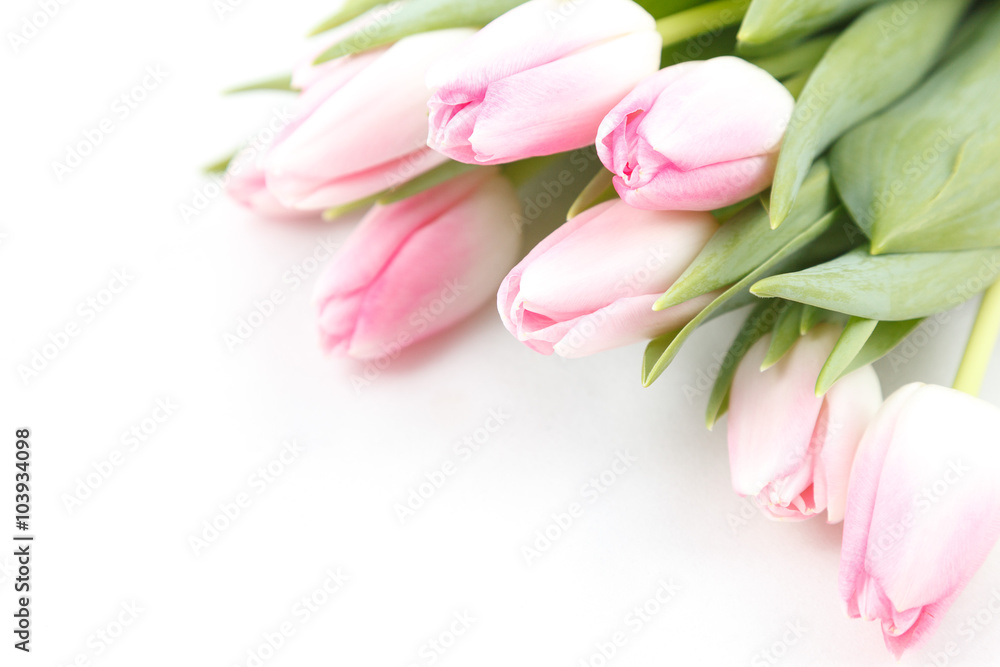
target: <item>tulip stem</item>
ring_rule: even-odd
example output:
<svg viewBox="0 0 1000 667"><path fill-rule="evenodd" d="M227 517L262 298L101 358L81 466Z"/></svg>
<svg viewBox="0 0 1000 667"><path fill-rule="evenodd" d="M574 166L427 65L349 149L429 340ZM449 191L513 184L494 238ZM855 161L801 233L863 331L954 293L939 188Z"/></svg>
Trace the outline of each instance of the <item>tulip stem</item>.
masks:
<svg viewBox="0 0 1000 667"><path fill-rule="evenodd" d="M664 48L676 44L705 33L718 33L723 29L741 22L750 4L750 0L717 0L659 19L656 23L656 27L662 38Z"/></svg>
<svg viewBox="0 0 1000 667"><path fill-rule="evenodd" d="M955 389L978 396L1000 329L1000 279L984 292L971 335L953 386Z"/></svg>

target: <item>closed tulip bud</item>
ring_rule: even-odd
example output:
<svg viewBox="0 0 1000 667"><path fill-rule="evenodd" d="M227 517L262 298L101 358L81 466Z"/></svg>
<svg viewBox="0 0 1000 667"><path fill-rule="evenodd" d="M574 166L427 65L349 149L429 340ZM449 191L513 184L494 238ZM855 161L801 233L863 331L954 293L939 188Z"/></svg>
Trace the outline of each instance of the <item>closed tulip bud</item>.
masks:
<svg viewBox="0 0 1000 667"><path fill-rule="evenodd" d="M259 215L266 217L291 219L318 216L315 211L295 209L284 206L266 187L265 174L260 164L263 154L260 150L248 147L236 155L230 163L224 176L226 192L235 201Z"/></svg>
<svg viewBox="0 0 1000 667"><path fill-rule="evenodd" d="M530 0L495 19L430 70L426 81L435 92L431 98L428 145L451 158L467 163L496 164L571 150L591 144L601 119L637 82L658 69L662 43L652 16L631 0L602 0L598 2L567 2L563 0Z"/></svg>
<svg viewBox="0 0 1000 667"><path fill-rule="evenodd" d="M886 401L863 437L852 472L844 526L840 571L840 593L850 616L880 621L885 645L897 657L933 631L950 605L985 560L1000 534L1000 409L973 396L945 387L915 383L900 388Z"/></svg>
<svg viewBox="0 0 1000 667"><path fill-rule="evenodd" d="M728 56L673 65L647 78L610 111L601 124L597 136L597 150L602 163L615 174L613 184L623 200L636 208L664 210L712 210L734 204L766 189L773 177L781 141L795 104L792 95L767 72L739 58Z"/></svg>
<svg viewBox="0 0 1000 667"><path fill-rule="evenodd" d="M819 324L796 342L790 351L778 362L764 371L760 369L769 348L770 336L765 336L751 348L738 367L730 393L728 437L732 482L736 492L753 498L765 515L775 519L802 520L826 511L828 524L843 520L851 467L861 438L878 409L882 399L879 381L873 369L866 366L842 378L822 397L816 397L815 387L820 371L838 339L838 328L829 324Z"/></svg>
<svg viewBox="0 0 1000 667"><path fill-rule="evenodd" d="M319 322L323 345L327 350L363 359L395 355L398 350L457 323L490 300L505 273L516 261L520 246L520 229L513 222L520 209L512 185L492 169L476 170L397 203L373 207L350 236L337 257L316 284L315 298L320 308Z"/></svg>
<svg viewBox="0 0 1000 667"><path fill-rule="evenodd" d="M706 295L661 311L652 311L653 304L689 265L719 226L710 214L695 212L654 212L634 210L619 200L600 204L571 219L535 247L507 276L498 293L498 310L507 329L530 348L544 354L578 357L651 338L683 326L716 295Z"/></svg>
<svg viewBox="0 0 1000 667"><path fill-rule="evenodd" d="M293 122L270 149L265 165L267 187L286 206L311 209L334 207L360 200L409 180L443 163L446 158L426 147L426 105L429 95L423 81L427 66L472 33L468 28L424 33L405 38L387 48L345 57L317 67L324 74L313 81L311 71L300 72L300 81L308 82Z"/></svg>

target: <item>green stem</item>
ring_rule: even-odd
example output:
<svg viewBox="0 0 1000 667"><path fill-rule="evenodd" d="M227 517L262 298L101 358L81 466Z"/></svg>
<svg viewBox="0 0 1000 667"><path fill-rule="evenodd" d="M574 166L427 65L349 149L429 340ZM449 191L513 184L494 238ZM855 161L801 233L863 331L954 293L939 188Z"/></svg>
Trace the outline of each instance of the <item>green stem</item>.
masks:
<svg viewBox="0 0 1000 667"><path fill-rule="evenodd" d="M751 63L763 69L778 79L785 79L803 71L813 69L820 61L830 45L838 35L816 37L776 55L753 59L749 59Z"/></svg>
<svg viewBox="0 0 1000 667"><path fill-rule="evenodd" d="M705 33L720 31L724 28L741 23L751 0L717 0L700 6L659 19L656 23L657 30L663 39L663 46L667 47Z"/></svg>
<svg viewBox="0 0 1000 667"><path fill-rule="evenodd" d="M985 292L960 366L953 387L974 396L978 396L1000 329L1000 279Z"/></svg>
<svg viewBox="0 0 1000 667"><path fill-rule="evenodd" d="M792 77L783 81L782 83L794 98L798 99L814 69L808 69Z"/></svg>

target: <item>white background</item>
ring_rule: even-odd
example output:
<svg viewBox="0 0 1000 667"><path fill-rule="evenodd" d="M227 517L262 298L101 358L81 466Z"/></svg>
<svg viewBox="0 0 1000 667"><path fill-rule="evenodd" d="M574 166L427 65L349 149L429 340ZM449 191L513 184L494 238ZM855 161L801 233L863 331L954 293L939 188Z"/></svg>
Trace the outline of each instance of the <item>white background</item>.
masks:
<svg viewBox="0 0 1000 667"><path fill-rule="evenodd" d="M778 525L755 514L729 488L724 426L709 434L702 426L703 397L688 397L732 337L737 321L727 316L705 327L653 389L639 387L640 345L573 362L536 355L510 338L489 306L460 328L407 352L360 389L354 381L366 368L319 353L308 282L296 288L282 277L313 254L319 239L343 240L352 222L297 224L261 221L219 196L188 222L178 213L206 184L197 171L248 136L287 99L276 93L223 99L221 88L287 70L301 48L301 34L331 9L323 4L248 0L220 18L211 0L151 4L108 0L68 3L15 54L8 36L39 8L32 1L6 1L3 16L0 305L4 314L0 395L0 515L11 516L14 427L32 428L34 493L33 652L13 651L12 548L1 548L0 665L254 665L248 654L285 623L295 631L265 665L622 665L892 665L876 626L844 617L836 592L840 528L820 522ZM951 640L961 651L946 664L989 665L1000 653L1000 622L988 608L1000 586L1000 556L995 554L944 619L938 635L902 663L923 666ZM966 306L932 335L920 334L916 359L878 364L887 392L911 380L949 383L974 311ZM285 300L245 344L230 352L223 339L273 289ZM114 130L61 182L51 166L107 116ZM412 518L402 523L394 507L449 460L457 469ZM81 329L37 377L24 381L16 370L71 322ZM124 120L113 113L114 100L142 82L146 68L159 66L167 76ZM243 492L252 502L197 555L190 540ZM522 549L575 502L583 513L529 564ZM162 398L179 406L134 452L122 443L122 434L144 423ZM123 269L134 278L92 322L78 308ZM252 478L290 439L304 449L260 494ZM350 579L307 619L295 605L339 569ZM492 410L505 414L503 426L467 461L455 452L456 444L485 425ZM626 451L635 462L592 503L582 487ZM117 450L123 453L110 477L71 510L65 500ZM627 642L605 663L598 649L620 631ZM115 621L126 604L139 605L138 617L119 634ZM456 613L475 620L452 644L448 632ZM1000 403L1000 368L995 367L982 396ZM662 581L678 588L668 603L654 602ZM978 613L991 622L970 634L965 618ZM640 623L632 610L647 603L655 612ZM451 644L441 655L428 642ZM109 646L97 632L117 634Z"/></svg>

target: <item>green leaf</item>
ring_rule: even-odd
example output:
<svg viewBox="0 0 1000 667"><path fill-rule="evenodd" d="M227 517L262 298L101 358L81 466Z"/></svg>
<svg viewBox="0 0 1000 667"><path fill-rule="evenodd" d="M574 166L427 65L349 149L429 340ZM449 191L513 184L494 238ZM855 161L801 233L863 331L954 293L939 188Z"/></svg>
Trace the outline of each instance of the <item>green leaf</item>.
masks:
<svg viewBox="0 0 1000 667"><path fill-rule="evenodd" d="M239 86L225 90L223 94L233 94L245 92L264 90L272 90L290 92L298 92L292 86L292 78L290 74L277 76L267 79Z"/></svg>
<svg viewBox="0 0 1000 667"><path fill-rule="evenodd" d="M864 246L826 263L793 273L772 276L754 284L750 292L761 297L778 297L862 318L899 321L923 317L958 305L988 287L1000 272L1000 249L872 256Z"/></svg>
<svg viewBox="0 0 1000 667"><path fill-rule="evenodd" d="M732 382L739 364L750 348L775 326L775 320L780 323L788 309L789 302L773 299L759 302L754 308L741 328L722 362L708 401L706 412L706 426L710 431L716 422L728 409L728 399Z"/></svg>
<svg viewBox="0 0 1000 667"><path fill-rule="evenodd" d="M751 204L720 227L688 268L654 305L654 309L660 310L731 284L746 276L802 232L837 206L836 198L825 162L819 161L814 166L802 189L794 210L787 223L777 230L771 230L769 216L759 203Z"/></svg>
<svg viewBox="0 0 1000 667"><path fill-rule="evenodd" d="M846 130L892 103L918 83L938 60L971 0L925 0L908 15L903 8L912 0L899 0L874 6L852 23L833 43L810 76L797 101L782 143L772 188L771 206L772 226L777 227L787 216L814 159ZM898 25L892 21L899 13L907 18Z"/></svg>
<svg viewBox="0 0 1000 667"><path fill-rule="evenodd" d="M816 386L816 394L820 396L826 393L836 380L843 376L845 370L858 355L878 325L878 320L852 317L842 332L833 350L821 370Z"/></svg>
<svg viewBox="0 0 1000 667"><path fill-rule="evenodd" d="M467 27L481 27L511 9L525 2L525 0L478 0L474 3L467 0L422 0L418 2L394 3L388 8L371 10L375 12L385 12L385 17L376 19L363 30L331 46L314 61L318 64L347 55L386 45L413 34L450 28Z"/></svg>
<svg viewBox="0 0 1000 667"><path fill-rule="evenodd" d="M820 373L816 388L816 395L823 395L841 378L862 367L875 362L893 349L923 321L922 319L878 322L874 320L858 318L852 318Z"/></svg>
<svg viewBox="0 0 1000 667"><path fill-rule="evenodd" d="M331 221L346 214L371 206L377 203L380 198L385 195L385 191L370 196L338 206L327 209L323 211L322 218L327 221Z"/></svg>
<svg viewBox="0 0 1000 667"><path fill-rule="evenodd" d="M378 6L383 4L386 0L344 0L342 6L338 11L311 30L307 36L314 36L335 28L361 15Z"/></svg>
<svg viewBox="0 0 1000 667"><path fill-rule="evenodd" d="M571 205L566 214L567 221L590 208L604 202L617 198L617 193L612 184L613 174L606 170L602 169L590 180Z"/></svg>
<svg viewBox="0 0 1000 667"><path fill-rule="evenodd" d="M838 208L812 224L777 250L764 262L744 278L725 291L701 311L679 331L667 334L650 342L644 354L642 372L643 386L649 386L658 378L675 357L681 347L694 330L714 314L734 300L745 296L750 285L779 265L783 260L790 259L798 251L817 239L843 217L843 210Z"/></svg>
<svg viewBox="0 0 1000 667"><path fill-rule="evenodd" d="M740 42L750 45L759 45L775 42L784 42L818 32L855 14L878 0L753 0L740 29L739 38Z"/></svg>
<svg viewBox="0 0 1000 667"><path fill-rule="evenodd" d="M767 352L761 366L761 371L771 367L781 359L801 336L800 329L804 305L794 302L789 302L779 299L765 300L767 301L785 303L786 307L782 311L778 320L773 329L773 335Z"/></svg>
<svg viewBox="0 0 1000 667"><path fill-rule="evenodd" d="M980 248L1000 245L1000 201L996 186L1000 179L1000 122L995 93L1000 87L1000 8L981 18L977 30L922 85L897 105L849 132L835 144L831 152L832 172L839 191L853 218L872 240L872 252L929 252Z"/></svg>
<svg viewBox="0 0 1000 667"><path fill-rule="evenodd" d="M482 167L449 160L439 166L377 196L377 203L381 205L391 204L418 194L468 172Z"/></svg>
<svg viewBox="0 0 1000 667"><path fill-rule="evenodd" d="M801 335L807 334L813 327L822 322L835 321L843 317L841 314L812 306L804 305L802 310L799 329Z"/></svg>
<svg viewBox="0 0 1000 667"><path fill-rule="evenodd" d="M207 174L216 174L225 172L234 158L238 155L239 151L235 151L227 156L207 166L203 167L202 171Z"/></svg>

